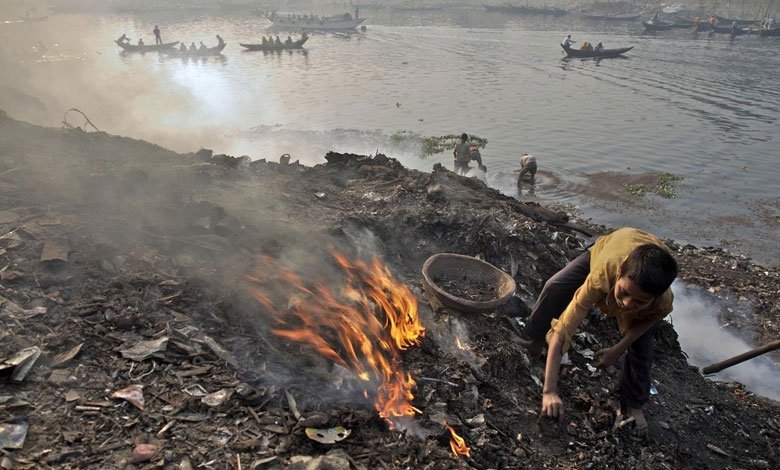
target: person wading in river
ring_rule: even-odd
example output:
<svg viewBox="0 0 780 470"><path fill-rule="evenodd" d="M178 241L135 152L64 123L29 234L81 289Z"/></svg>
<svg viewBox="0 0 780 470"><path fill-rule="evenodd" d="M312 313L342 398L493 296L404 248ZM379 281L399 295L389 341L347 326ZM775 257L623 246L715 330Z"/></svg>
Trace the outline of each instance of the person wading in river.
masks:
<svg viewBox="0 0 780 470"><path fill-rule="evenodd" d="M470 144L467 142L468 138L468 134L464 133L461 136L461 142L455 146L453 153L454 155L454 169L455 173L465 175L469 170L469 163L471 160Z"/></svg>
<svg viewBox="0 0 780 470"><path fill-rule="evenodd" d="M529 318L526 331L531 340L519 340L533 357L539 357L546 338L548 347L541 413L542 417L564 421L564 408L557 386L561 358L569 348L578 327L595 305L604 315L616 317L622 339L613 346L601 349L593 354L598 360L596 367L605 368L614 364L626 350L619 387L622 418L628 415L633 419L629 428L631 438L643 442L647 436L647 422L642 410L649 398L651 365L653 361L655 324L672 311L673 296L670 287L678 272L678 266L665 244L655 236L637 229L625 227L597 239L591 248L571 262L546 282Z"/></svg>

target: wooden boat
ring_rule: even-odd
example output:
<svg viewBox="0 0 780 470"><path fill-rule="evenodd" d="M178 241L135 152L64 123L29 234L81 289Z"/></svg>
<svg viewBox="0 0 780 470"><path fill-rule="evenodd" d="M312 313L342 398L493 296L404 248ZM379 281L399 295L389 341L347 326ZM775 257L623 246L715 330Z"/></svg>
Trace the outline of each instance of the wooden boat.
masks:
<svg viewBox="0 0 780 470"><path fill-rule="evenodd" d="M124 50L130 52L146 52L161 51L175 47L180 41L171 42L162 44L148 45L136 45L130 44L116 40L113 41Z"/></svg>
<svg viewBox="0 0 780 470"><path fill-rule="evenodd" d="M213 56L220 55L222 51L226 45L226 42L219 45L211 48L192 50L187 49L186 51L175 49L168 49L160 50L159 52L172 57L198 57Z"/></svg>
<svg viewBox="0 0 780 470"><path fill-rule="evenodd" d="M712 32L723 34L729 34L735 36L747 34L750 32L748 30L736 27L732 28L731 26L727 26L709 25Z"/></svg>
<svg viewBox="0 0 780 470"><path fill-rule="evenodd" d="M568 11L560 8L520 6L508 5L490 6L492 5L483 5L486 10L490 12L496 12L514 14L522 14L545 15L559 16L566 15Z"/></svg>
<svg viewBox="0 0 780 470"><path fill-rule="evenodd" d="M29 16L19 17L22 22L27 23L42 21L47 19L49 15L44 15L46 16L31 17Z"/></svg>
<svg viewBox="0 0 780 470"><path fill-rule="evenodd" d="M736 21L737 26L744 26L759 25L761 20L754 20L734 19L722 17L715 15L718 24L725 25L730 25Z"/></svg>
<svg viewBox="0 0 780 470"><path fill-rule="evenodd" d="M349 18L324 18L320 20L292 20L285 17L279 16L270 20L275 29L302 29L306 31L346 31L356 29L359 25L365 21L366 18L354 19L350 16Z"/></svg>
<svg viewBox="0 0 780 470"><path fill-rule="evenodd" d="M758 33L760 37L780 37L780 29L759 29Z"/></svg>
<svg viewBox="0 0 780 470"><path fill-rule="evenodd" d="M390 7L392 10L400 12L412 12L435 11L442 10L444 7L444 5L441 4L437 5L422 6L400 5L394 5Z"/></svg>
<svg viewBox="0 0 780 470"><path fill-rule="evenodd" d="M591 20L604 21L634 21L640 18L642 14L630 15L598 15L582 14L583 18Z"/></svg>
<svg viewBox="0 0 780 470"><path fill-rule="evenodd" d="M665 31L677 29L692 29L696 26L694 23L667 23L657 22L653 23L642 21L643 26L648 32Z"/></svg>
<svg viewBox="0 0 780 470"><path fill-rule="evenodd" d="M249 51L276 51L298 49L302 49L303 44L308 40L308 36L303 36L302 38L289 44L282 43L278 45L274 44L265 44L259 43L255 44L247 43L238 43Z"/></svg>
<svg viewBox="0 0 780 470"><path fill-rule="evenodd" d="M609 49L603 49L597 52L592 50L588 51L584 50L574 49L561 44L568 57L579 58L612 58L617 57L634 48L632 47Z"/></svg>

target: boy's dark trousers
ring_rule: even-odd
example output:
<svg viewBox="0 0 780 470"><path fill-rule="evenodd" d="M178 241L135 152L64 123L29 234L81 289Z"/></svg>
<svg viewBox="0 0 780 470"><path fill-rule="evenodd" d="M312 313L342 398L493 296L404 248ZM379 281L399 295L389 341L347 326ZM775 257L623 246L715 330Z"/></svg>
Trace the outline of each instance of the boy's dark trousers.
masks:
<svg viewBox="0 0 780 470"><path fill-rule="evenodd" d="M527 322L526 333L533 340L544 341L549 330L553 318L558 318L570 303L576 291L585 281L590 271L590 251L586 251L553 276L546 282ZM654 353L654 339L655 325L630 345L623 363L619 388L622 404L634 408L642 408L649 398L650 374Z"/></svg>

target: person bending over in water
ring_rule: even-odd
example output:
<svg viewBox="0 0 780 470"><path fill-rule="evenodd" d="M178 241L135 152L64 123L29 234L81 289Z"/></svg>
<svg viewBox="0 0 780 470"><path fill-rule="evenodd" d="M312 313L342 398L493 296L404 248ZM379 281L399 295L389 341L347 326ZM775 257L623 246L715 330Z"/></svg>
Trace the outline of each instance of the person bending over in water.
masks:
<svg viewBox="0 0 780 470"><path fill-rule="evenodd" d="M533 184L535 179L535 175L537 171L537 163L535 157L524 152L520 160L521 165L521 169L518 175L517 183L520 187L521 181L525 175L529 175L530 182Z"/></svg>

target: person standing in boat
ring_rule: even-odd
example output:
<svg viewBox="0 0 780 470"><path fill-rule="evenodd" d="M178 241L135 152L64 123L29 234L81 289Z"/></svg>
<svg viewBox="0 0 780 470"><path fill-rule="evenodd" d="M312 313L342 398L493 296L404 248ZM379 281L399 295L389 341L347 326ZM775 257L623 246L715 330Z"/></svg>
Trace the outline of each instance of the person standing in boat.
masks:
<svg viewBox="0 0 780 470"><path fill-rule="evenodd" d="M461 174L465 175L469 169L469 163L471 160L470 144L467 142L468 138L468 134L464 133L461 136L461 142L455 146L453 153L454 155L454 170L456 174Z"/></svg>
<svg viewBox="0 0 780 470"><path fill-rule="evenodd" d="M563 46L567 48L571 47L571 45L576 43L576 41L571 39L571 34L567 35L563 42Z"/></svg>
<svg viewBox="0 0 780 470"><path fill-rule="evenodd" d="M158 26L159 25L155 25L153 31L155 38L155 44L159 44L158 45L163 43L161 37L160 30Z"/></svg>

